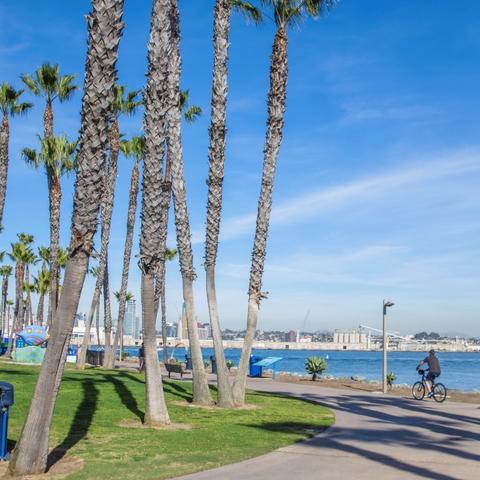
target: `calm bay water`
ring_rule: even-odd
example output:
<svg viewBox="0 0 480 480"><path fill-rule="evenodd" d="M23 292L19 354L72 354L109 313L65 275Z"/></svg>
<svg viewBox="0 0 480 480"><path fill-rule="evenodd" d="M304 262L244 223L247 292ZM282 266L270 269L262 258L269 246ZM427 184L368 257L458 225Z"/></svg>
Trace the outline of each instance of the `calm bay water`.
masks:
<svg viewBox="0 0 480 480"><path fill-rule="evenodd" d="M382 352L335 351L285 350L262 350L253 350L252 354L262 357L274 356L283 358L277 365L277 371L305 374L305 362L308 357L315 355L323 357L328 356L328 367L325 373L338 377L350 377L354 375L365 377L369 380L381 380ZM437 355L440 361L442 370L441 381L449 388L467 391L480 391L480 353L446 352L439 352ZM389 352L388 359L388 371L394 371L397 376L396 383L411 384L420 377L415 370L416 365L427 355L422 352ZM241 354L241 349L226 349L226 358L232 360L236 366ZM174 356L180 360L185 360L185 348L176 348ZM213 353L213 349L202 349L204 359L208 360ZM138 347L126 347L126 351L133 355L138 353ZM170 348L167 355L171 354Z"/></svg>

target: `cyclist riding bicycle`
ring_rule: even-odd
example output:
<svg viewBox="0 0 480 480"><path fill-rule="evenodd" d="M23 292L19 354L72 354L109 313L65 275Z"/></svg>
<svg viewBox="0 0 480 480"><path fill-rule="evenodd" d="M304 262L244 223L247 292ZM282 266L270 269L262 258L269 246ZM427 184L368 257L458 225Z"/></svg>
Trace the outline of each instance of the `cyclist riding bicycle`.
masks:
<svg viewBox="0 0 480 480"><path fill-rule="evenodd" d="M425 382L428 393L427 397L431 397L433 395L432 390L432 386L434 383L435 378L439 376L441 372L440 364L438 359L435 355L435 351L433 349L429 351L429 355L417 365L416 370L418 371L422 365L427 364L429 368L426 378Z"/></svg>

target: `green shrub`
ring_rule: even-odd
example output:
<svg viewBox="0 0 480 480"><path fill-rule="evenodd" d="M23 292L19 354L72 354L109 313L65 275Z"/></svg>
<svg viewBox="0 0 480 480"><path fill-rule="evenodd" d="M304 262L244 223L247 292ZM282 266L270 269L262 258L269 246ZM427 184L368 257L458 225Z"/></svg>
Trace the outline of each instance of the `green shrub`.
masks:
<svg viewBox="0 0 480 480"><path fill-rule="evenodd" d="M317 375L322 374L326 370L328 366L327 362L324 358L316 356L312 356L307 359L305 364L305 368L308 373L312 375L312 381L316 381Z"/></svg>
<svg viewBox="0 0 480 480"><path fill-rule="evenodd" d="M233 366L234 366L234 362L231 360L227 360L226 363L226 365L229 371L230 371Z"/></svg>
<svg viewBox="0 0 480 480"><path fill-rule="evenodd" d="M396 374L392 371L387 376L387 385L390 387L392 387L394 382L395 382L396 378Z"/></svg>

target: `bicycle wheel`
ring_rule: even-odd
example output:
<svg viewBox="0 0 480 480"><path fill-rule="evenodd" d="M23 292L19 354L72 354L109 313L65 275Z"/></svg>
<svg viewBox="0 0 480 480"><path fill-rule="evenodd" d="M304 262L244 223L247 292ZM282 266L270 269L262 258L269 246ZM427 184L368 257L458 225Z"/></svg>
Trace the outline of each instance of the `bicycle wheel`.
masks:
<svg viewBox="0 0 480 480"><path fill-rule="evenodd" d="M433 392L433 397L436 402L440 403L444 402L447 396L447 391L446 387L442 384L438 383L434 385Z"/></svg>
<svg viewBox="0 0 480 480"><path fill-rule="evenodd" d="M412 388L412 393L413 397L417 400L421 400L424 398L425 394L425 387L423 383L419 381L415 382Z"/></svg>

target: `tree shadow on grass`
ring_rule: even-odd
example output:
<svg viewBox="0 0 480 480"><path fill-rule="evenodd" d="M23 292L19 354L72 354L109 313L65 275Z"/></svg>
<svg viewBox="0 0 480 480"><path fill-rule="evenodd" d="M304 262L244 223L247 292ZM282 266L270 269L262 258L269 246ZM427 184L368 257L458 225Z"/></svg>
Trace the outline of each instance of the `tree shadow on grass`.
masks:
<svg viewBox="0 0 480 480"><path fill-rule="evenodd" d="M104 375L105 379L113 384L116 391L118 395L124 406L140 419L143 424L145 415L139 408L138 404L136 399L129 389L122 381L118 379L116 375Z"/></svg>
<svg viewBox="0 0 480 480"><path fill-rule="evenodd" d="M190 404L192 401L192 397L191 392L186 389L182 386L176 382L163 381L164 392L172 395L173 396L181 398L188 401Z"/></svg>
<svg viewBox="0 0 480 480"><path fill-rule="evenodd" d="M78 406L73 419L68 433L62 443L58 445L49 453L47 463L47 470L64 457L68 451L84 438L87 434L91 425L97 406L99 394L99 390L97 389L93 380L88 379L82 382L83 397L81 402Z"/></svg>

